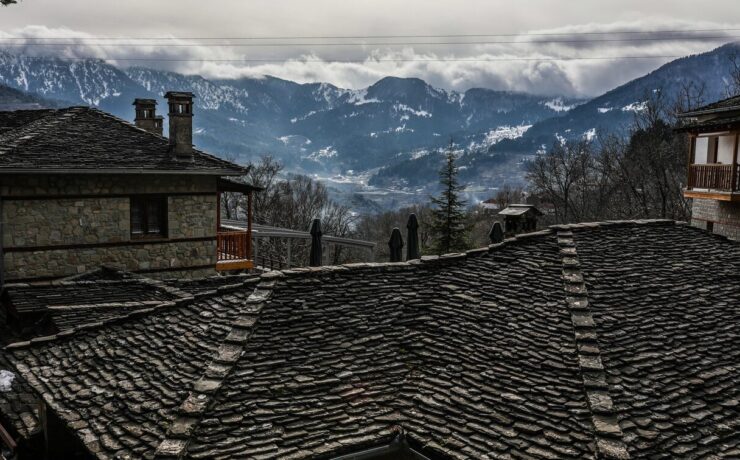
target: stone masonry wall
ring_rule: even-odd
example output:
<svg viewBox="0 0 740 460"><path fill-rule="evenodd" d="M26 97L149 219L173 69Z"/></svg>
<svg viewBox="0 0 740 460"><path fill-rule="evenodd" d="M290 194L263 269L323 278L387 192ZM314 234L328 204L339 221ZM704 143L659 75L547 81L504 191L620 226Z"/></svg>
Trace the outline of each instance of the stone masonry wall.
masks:
<svg viewBox="0 0 740 460"><path fill-rule="evenodd" d="M213 269L207 270L215 275L216 253L215 241L193 241L161 244L149 244L100 248L69 249L6 253L4 258L6 275L9 282L14 279L70 276L84 272L104 265L130 271L161 269L194 266L200 271L203 265L212 265ZM165 277L174 277L173 273Z"/></svg>
<svg viewBox="0 0 740 460"><path fill-rule="evenodd" d="M708 223L712 223L712 231L717 234L722 235L735 240L740 240L740 202L730 202L706 199L693 199L691 225L704 229L708 229Z"/></svg>
<svg viewBox="0 0 740 460"><path fill-rule="evenodd" d="M215 239L217 214L216 177L194 176L94 176L80 175L27 177L23 175L0 176L0 193L4 197L2 205L3 246L7 248L37 247L46 246L45 250L4 252L5 275L7 280L31 278L67 276L106 265L128 270L170 269L192 266L199 272L206 270L202 266L213 265L210 274L215 273L216 253ZM146 243L130 237L130 195L143 193L178 194L168 196L168 239L215 238L211 240ZM54 246L86 245L103 243L102 247L58 248ZM165 277L188 276L187 271L167 273Z"/></svg>
<svg viewBox="0 0 740 460"><path fill-rule="evenodd" d="M93 199L73 199L27 200L20 201L8 200L3 202L3 221L5 225L3 236L3 247L41 246L71 244L89 244L101 242L113 242L128 241L130 237L130 204L128 198L97 198Z"/></svg>

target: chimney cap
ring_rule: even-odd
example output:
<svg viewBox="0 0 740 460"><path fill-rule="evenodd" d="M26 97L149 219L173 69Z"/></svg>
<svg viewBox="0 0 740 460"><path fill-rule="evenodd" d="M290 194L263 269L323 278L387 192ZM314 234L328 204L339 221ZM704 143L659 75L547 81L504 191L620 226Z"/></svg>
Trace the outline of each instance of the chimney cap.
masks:
<svg viewBox="0 0 740 460"><path fill-rule="evenodd" d="M173 98L193 98L194 96L192 92L174 91L169 91L163 96L168 99Z"/></svg>
<svg viewBox="0 0 740 460"><path fill-rule="evenodd" d="M135 98L133 104L131 105L138 105L151 104L156 105L157 103L156 99L144 98Z"/></svg>

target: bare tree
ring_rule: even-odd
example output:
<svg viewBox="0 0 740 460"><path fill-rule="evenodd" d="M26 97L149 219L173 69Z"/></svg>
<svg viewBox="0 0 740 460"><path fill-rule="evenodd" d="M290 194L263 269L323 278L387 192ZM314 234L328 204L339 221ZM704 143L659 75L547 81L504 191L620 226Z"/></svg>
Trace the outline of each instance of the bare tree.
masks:
<svg viewBox="0 0 740 460"><path fill-rule="evenodd" d="M579 141L556 142L546 154L537 157L533 162L529 163L526 176L535 194L545 195L554 207L555 217L558 222L567 222L573 220L579 220L582 214L579 203L583 201L577 197L578 193L587 193L589 167L593 159L589 142L583 140Z"/></svg>
<svg viewBox="0 0 740 460"><path fill-rule="evenodd" d="M531 163L527 176L532 192L554 205L555 222L565 222L627 218L667 218L683 220L689 216L689 205L682 193L686 178L685 162L686 148L686 136L675 132L669 120L675 121L675 114L701 104L703 89L701 85L687 84L676 98L677 102L670 106L662 91L656 91L647 96L643 108L637 112L632 130L628 139L617 136L600 133L597 144L580 141L555 144L551 150Z"/></svg>
<svg viewBox="0 0 740 460"><path fill-rule="evenodd" d="M730 80L727 86L727 92L729 97L740 95L740 56L738 56L738 52L734 52L729 56L730 64Z"/></svg>
<svg viewBox="0 0 740 460"><path fill-rule="evenodd" d="M496 193L493 199L494 203L497 205L498 209L503 209L513 203L520 203L524 202L525 194L522 187L513 187L508 184L504 184Z"/></svg>

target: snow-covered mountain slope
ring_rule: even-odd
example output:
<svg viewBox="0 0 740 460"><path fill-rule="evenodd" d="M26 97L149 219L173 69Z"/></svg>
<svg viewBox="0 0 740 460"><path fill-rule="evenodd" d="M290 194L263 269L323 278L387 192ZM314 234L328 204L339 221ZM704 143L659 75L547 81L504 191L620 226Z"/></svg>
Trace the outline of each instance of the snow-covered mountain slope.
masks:
<svg viewBox="0 0 740 460"><path fill-rule="evenodd" d="M500 142L499 149L513 152L530 153L539 149L544 145L548 147L560 136L564 138L592 137L601 133L626 134L634 122L635 115L645 108L647 100L656 96L656 92L660 92L664 103L669 107L673 106L677 95L688 85L703 86L703 101L707 103L727 97L727 89L730 82L731 55L740 55L740 43L730 43L709 52L677 59L666 64L642 77L633 80L570 110L561 116L541 121L535 124L519 139Z"/></svg>
<svg viewBox="0 0 740 460"><path fill-rule="evenodd" d="M660 92L666 106L673 107L677 94L688 84L703 86L703 99L706 103L726 97L730 76L730 57L736 53L740 56L740 45L727 44L712 51L675 60L642 77L636 79L580 105L557 97L544 103L555 111L561 110L558 115L530 123L508 126L501 124L484 136L460 137L457 141L469 151L460 157L461 178L473 184L490 184L496 186L506 182L522 183L526 160L564 139L580 139L597 140L599 135L610 134L627 135L638 114L646 107L646 101ZM395 186L420 187L434 182L436 178L433 174L439 162L430 149L424 155L414 152L398 156L396 160L376 172L369 180L371 184L388 187ZM480 96L472 99L480 102L485 99ZM496 106L503 107L499 100Z"/></svg>
<svg viewBox="0 0 740 460"><path fill-rule="evenodd" d="M290 168L318 172L343 172L350 169L365 170L385 165L399 153L444 145L451 137L484 143L502 127L527 126L559 114L582 101L476 88L460 93L432 87L420 79L387 77L366 88L355 90L344 89L325 83L300 84L272 77L218 80L138 67L119 69L101 60L68 61L55 58L31 58L0 51L0 83L23 91L67 104L94 105L127 119L133 116L131 104L135 97L154 97L160 101L160 111L164 113L163 94L169 90L192 91L196 96L195 141L197 145L220 154L246 161L268 152L284 161ZM302 139L298 143L287 139Z"/></svg>

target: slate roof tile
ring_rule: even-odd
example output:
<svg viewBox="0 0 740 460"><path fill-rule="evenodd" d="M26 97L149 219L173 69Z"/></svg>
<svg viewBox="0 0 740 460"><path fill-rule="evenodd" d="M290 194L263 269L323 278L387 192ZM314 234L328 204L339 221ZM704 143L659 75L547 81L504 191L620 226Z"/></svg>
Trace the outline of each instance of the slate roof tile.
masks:
<svg viewBox="0 0 740 460"><path fill-rule="evenodd" d="M169 151L169 142L167 138L140 129L125 121L97 109L85 107L71 107L60 109L24 110L0 113L0 172L19 170L40 172L62 170L72 170L100 172L104 170L173 171L223 175L243 175L247 171L242 167L195 149L192 161L177 160Z"/></svg>
<svg viewBox="0 0 740 460"><path fill-rule="evenodd" d="M274 272L260 277L177 285L192 301L9 349L16 368L100 459L122 455L222 459L241 458L322 459L390 443L401 434L410 445L432 458L661 458L731 457L740 451L737 323L740 291L738 244L687 227L666 222L629 222L560 226L464 255L397 264L367 264Z"/></svg>
<svg viewBox="0 0 740 460"><path fill-rule="evenodd" d="M575 237L587 285L608 382L630 454L636 459L657 453L692 458L708 455L730 456L740 448L740 409L732 402L740 399L740 276L740 250L737 244L685 226L642 227L637 226L578 232Z"/></svg>

